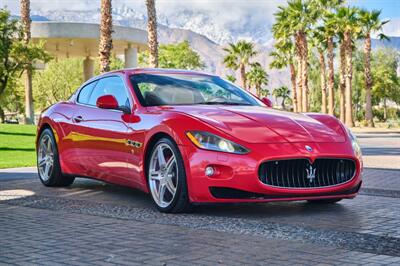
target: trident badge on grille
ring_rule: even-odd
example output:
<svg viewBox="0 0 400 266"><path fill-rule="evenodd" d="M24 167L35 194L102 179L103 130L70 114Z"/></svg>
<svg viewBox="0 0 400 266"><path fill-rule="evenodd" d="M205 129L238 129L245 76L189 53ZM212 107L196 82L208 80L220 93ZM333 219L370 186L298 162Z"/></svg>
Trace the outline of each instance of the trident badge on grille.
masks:
<svg viewBox="0 0 400 266"><path fill-rule="evenodd" d="M312 168L314 167L310 164L309 168L307 169L306 170L307 174L307 178L311 184L313 182L316 176L315 177L316 168Z"/></svg>

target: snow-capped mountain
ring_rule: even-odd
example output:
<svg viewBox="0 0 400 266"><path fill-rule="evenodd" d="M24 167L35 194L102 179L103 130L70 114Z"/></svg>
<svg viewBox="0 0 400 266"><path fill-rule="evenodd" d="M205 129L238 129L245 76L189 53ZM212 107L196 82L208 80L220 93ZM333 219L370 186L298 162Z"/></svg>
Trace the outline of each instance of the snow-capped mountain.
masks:
<svg viewBox="0 0 400 266"><path fill-rule="evenodd" d="M253 27L250 18L246 21L242 19L239 23L235 23L227 25L222 25L216 22L215 17L204 11L192 10L186 8L182 8L173 13L167 15L161 12L158 15L158 23L169 28L176 28L190 30L194 32L205 36L214 42L222 45L242 39L250 40L262 44L268 42L271 38L270 29L270 25L265 24L260 27ZM43 16L51 20L59 21L90 22L98 22L100 18L100 9L96 7L91 9L81 10L62 9L52 10L39 9L31 11L33 14ZM145 11L140 9L135 10L127 5L124 4L113 7L113 19L115 24L126 26L136 27L144 29L146 26L147 15Z"/></svg>
<svg viewBox="0 0 400 266"><path fill-rule="evenodd" d="M251 17L249 17L236 22L235 18L231 18L230 23L225 24L218 20L218 14L208 12L196 9L191 10L184 6L168 14L161 12L157 12L159 26L158 31L159 39L161 43L174 43L188 40L191 46L201 57L206 66L205 71L211 72L224 77L227 74L233 74L230 70L226 69L222 62L225 55L223 48L228 43L243 39L251 40L256 43L256 47L259 52L254 61L258 62L266 68L269 75L269 83L268 87L271 88L290 84L289 75L287 70L283 70L267 69L271 60L269 54L272 49L272 40L268 20L258 21ZM78 6L61 9L60 8L54 9L36 8L32 10L32 20L38 20L66 21L75 22L100 23L100 8L96 5L91 5L89 0L82 0L82 7ZM146 29L147 23L147 14L144 8L139 8L135 9L123 4L113 6L113 23L117 25ZM377 43L374 41L374 47L382 45L387 46L395 46L398 50L400 46L398 38L394 38L396 42L386 43Z"/></svg>

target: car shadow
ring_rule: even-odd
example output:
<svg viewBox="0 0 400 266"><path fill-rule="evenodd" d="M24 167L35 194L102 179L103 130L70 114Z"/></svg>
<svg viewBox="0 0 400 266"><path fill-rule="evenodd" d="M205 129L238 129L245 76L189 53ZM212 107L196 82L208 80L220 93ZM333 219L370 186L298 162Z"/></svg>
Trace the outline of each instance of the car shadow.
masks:
<svg viewBox="0 0 400 266"><path fill-rule="evenodd" d="M35 133L31 133L17 132L19 133L13 132L8 132L0 131L0 135L5 135L20 136L36 136L36 134Z"/></svg>
<svg viewBox="0 0 400 266"><path fill-rule="evenodd" d="M15 190L28 191L32 192L28 196L56 197L71 200L78 200L87 201L96 204L101 204L103 203L128 209L133 212L134 208L147 209L152 211L156 210L155 206L151 199L150 195L138 190L91 179L85 178L76 178L75 182L70 187L62 188L51 188L43 186L39 180L36 173L24 173L23 175L16 173L0 173L0 192L6 190ZM339 218L342 216L353 217L355 223L357 220L357 214L352 209L344 205L340 202L335 204L310 204L305 201L299 201L295 202L244 203L210 204L199 205L195 205L191 215L216 217L226 217L252 219L256 219L260 220L265 219L289 219L299 217L307 217L308 220L323 214L326 215ZM11 182L1 182L3 181L13 181ZM8 200L12 201L13 197Z"/></svg>

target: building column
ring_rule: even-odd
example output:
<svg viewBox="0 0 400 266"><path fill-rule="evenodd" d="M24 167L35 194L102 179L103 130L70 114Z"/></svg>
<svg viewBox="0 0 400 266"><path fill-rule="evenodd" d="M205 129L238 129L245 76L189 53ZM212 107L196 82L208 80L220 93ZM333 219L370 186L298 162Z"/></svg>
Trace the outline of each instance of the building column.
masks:
<svg viewBox="0 0 400 266"><path fill-rule="evenodd" d="M84 59L83 64L83 75L84 81L86 81L94 76L94 60L88 56Z"/></svg>
<svg viewBox="0 0 400 266"><path fill-rule="evenodd" d="M136 47L131 47L131 43L130 45L129 43L128 48L125 49L124 56L125 64L125 68L136 68L138 64L137 49Z"/></svg>

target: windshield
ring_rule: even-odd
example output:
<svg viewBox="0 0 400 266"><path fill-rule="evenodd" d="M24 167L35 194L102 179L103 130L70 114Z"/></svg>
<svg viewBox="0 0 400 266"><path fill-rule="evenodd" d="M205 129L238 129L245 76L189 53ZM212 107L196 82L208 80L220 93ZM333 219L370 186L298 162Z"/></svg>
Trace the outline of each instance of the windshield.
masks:
<svg viewBox="0 0 400 266"><path fill-rule="evenodd" d="M130 77L132 83L141 102L145 106L176 105L192 105L196 104L211 105L261 105L260 101L248 93L228 82L216 76L212 76L189 74L137 74Z"/></svg>

